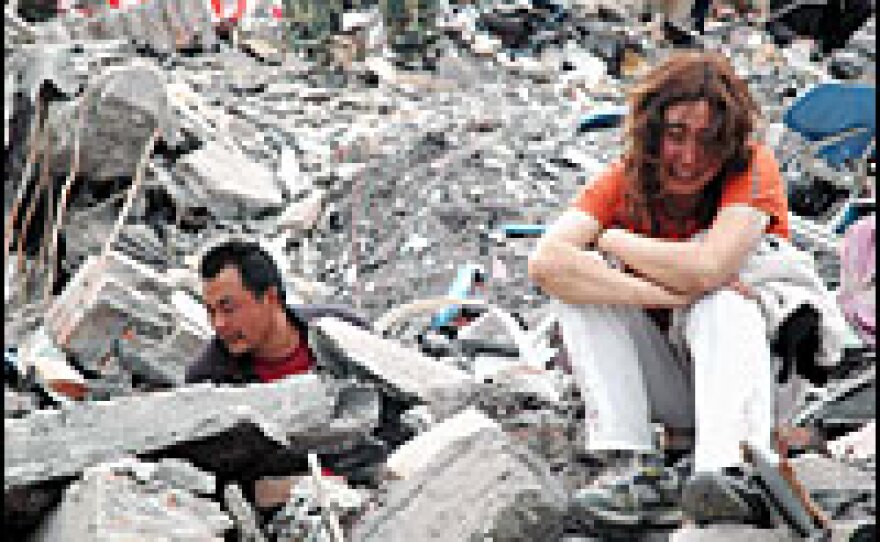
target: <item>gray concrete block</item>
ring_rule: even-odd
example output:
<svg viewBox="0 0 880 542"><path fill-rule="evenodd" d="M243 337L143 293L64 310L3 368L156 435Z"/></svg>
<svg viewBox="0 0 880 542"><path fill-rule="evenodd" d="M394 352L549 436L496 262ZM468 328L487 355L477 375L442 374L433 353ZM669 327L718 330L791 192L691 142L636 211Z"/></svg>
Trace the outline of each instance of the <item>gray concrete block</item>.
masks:
<svg viewBox="0 0 880 542"><path fill-rule="evenodd" d="M867 519L876 516L876 468L811 454L798 457L791 462L798 480L809 493L812 499L832 518L839 520Z"/></svg>
<svg viewBox="0 0 880 542"><path fill-rule="evenodd" d="M4 490L32 486L42 481L78 475L87 466L125 454L169 456L187 458L197 466L227 477L243 473L247 467L271 468L272 454L289 449L302 451L359 439L376 425L378 418L378 399L367 390L347 390L350 386L321 381L312 374L273 383L234 388L203 385L103 402L77 403L63 409L37 411L25 418L10 420L4 424L6 442ZM354 403L343 397L352 393L359 394L360 402ZM342 403L350 403L350 408L340 408Z"/></svg>
<svg viewBox="0 0 880 542"><path fill-rule="evenodd" d="M256 210L281 207L282 201L281 193L270 171L264 166L251 160L240 151L226 146L218 142L209 142L207 145L183 157L176 165L176 171L190 183L194 184L209 196L209 200L204 203L209 205L214 213L218 213L222 216L234 216L241 210Z"/></svg>
<svg viewBox="0 0 880 542"><path fill-rule="evenodd" d="M152 132L159 127L165 140L171 142L176 141L168 111L165 85L162 74L154 68L145 66L108 67L102 66L89 83L99 86L89 98L82 129L79 133L80 145L79 173L99 181L108 181L121 177L133 176L137 163ZM52 169L57 176L65 176L69 170L77 132L77 120L81 110L80 101L62 104L50 117L52 128Z"/></svg>
<svg viewBox="0 0 880 542"><path fill-rule="evenodd" d="M132 473L151 464L125 458L117 462L100 464L87 469L80 480L68 487L61 505L46 518L31 538L32 542L52 542L62 540L89 542L112 540L137 540L145 542L158 542L166 540L193 541L222 541L224 532L232 527L232 523L219 504L176 487L145 481Z"/></svg>
<svg viewBox="0 0 880 542"><path fill-rule="evenodd" d="M110 251L103 263L96 257L90 257L81 267L51 308L46 319L54 340L68 353L74 356L83 367L102 375L118 372L136 375L148 382L170 385L183 385L187 365L197 358L210 339L210 333L195 315L187 314L187 307L178 307L172 287L156 270L117 251Z"/></svg>
<svg viewBox="0 0 880 542"><path fill-rule="evenodd" d="M32 394L24 392L19 392L4 388L4 418L20 417L36 409L38 405L38 398Z"/></svg>
<svg viewBox="0 0 880 542"><path fill-rule="evenodd" d="M496 541L529 540L555 540L561 537L562 519L567 504L565 495L542 462L530 453L494 430L485 430L457 441L436 456L429 465L409 479L390 484L379 508L367 514L353 531L351 539L359 542L376 541L391 542L398 541L427 542L439 539L450 542L489 539Z"/></svg>
<svg viewBox="0 0 880 542"><path fill-rule="evenodd" d="M757 541L766 542L794 542L801 539L788 529L760 529L752 527L737 525L728 525L724 526L712 526L704 528L683 528L673 533L669 538L669 542L753 542Z"/></svg>
<svg viewBox="0 0 880 542"><path fill-rule="evenodd" d="M310 340L320 364L335 372L342 374L357 374L384 385L389 392L406 400L420 401L429 403L437 401L454 401L473 392L474 383L471 377L465 372L428 357L393 340L384 338L340 320L331 318L322 318L316 325Z"/></svg>

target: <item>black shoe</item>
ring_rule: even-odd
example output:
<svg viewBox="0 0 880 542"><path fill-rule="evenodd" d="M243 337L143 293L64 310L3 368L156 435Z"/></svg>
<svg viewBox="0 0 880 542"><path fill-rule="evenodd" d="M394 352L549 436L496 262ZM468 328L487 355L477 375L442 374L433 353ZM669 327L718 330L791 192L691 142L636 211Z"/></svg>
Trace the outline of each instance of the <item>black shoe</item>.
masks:
<svg viewBox="0 0 880 542"><path fill-rule="evenodd" d="M573 497L573 504L592 520L607 525L630 526L673 527L681 523L683 515L679 506L679 498L681 485L676 470L655 464L651 465L641 464L610 472L589 486L576 492Z"/></svg>

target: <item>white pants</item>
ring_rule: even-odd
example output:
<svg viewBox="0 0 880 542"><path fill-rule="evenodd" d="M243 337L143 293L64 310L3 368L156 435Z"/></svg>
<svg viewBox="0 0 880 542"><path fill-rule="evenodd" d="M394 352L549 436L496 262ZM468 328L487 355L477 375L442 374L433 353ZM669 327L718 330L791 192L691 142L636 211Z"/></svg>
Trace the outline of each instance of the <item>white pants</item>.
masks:
<svg viewBox="0 0 880 542"><path fill-rule="evenodd" d="M770 450L773 414L772 395L773 375L765 322L757 304L730 290L719 290L706 296L675 316L683 319L683 342L691 356L674 355L670 341L640 308L605 305L559 305L559 317L564 345L568 352L573 372L586 403L587 450L653 450L652 421L671 427L695 429L694 467L698 471L710 471L741 463L740 441Z"/></svg>

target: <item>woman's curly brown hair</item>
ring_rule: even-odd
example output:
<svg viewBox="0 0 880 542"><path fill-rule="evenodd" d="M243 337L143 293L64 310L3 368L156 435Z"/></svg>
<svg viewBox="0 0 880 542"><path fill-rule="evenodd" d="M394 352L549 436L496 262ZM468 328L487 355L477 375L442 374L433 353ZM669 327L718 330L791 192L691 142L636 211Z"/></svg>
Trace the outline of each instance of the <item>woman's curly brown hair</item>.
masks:
<svg viewBox="0 0 880 542"><path fill-rule="evenodd" d="M707 150L721 157L723 165L719 173L706 188L699 206L698 221L701 227L707 227L715 216L724 182L731 174L746 171L750 158L749 138L757 123L759 110L744 80L737 76L726 57L718 53L689 51L675 53L659 66L650 70L641 82L630 94L628 102L630 112L625 122L625 149L623 158L626 174L630 187L627 196L629 211L634 219L646 225L648 230L656 235L658 209L663 193L659 175L662 166L660 153L664 131L665 113L672 104L707 99L712 109L714 118Z"/></svg>

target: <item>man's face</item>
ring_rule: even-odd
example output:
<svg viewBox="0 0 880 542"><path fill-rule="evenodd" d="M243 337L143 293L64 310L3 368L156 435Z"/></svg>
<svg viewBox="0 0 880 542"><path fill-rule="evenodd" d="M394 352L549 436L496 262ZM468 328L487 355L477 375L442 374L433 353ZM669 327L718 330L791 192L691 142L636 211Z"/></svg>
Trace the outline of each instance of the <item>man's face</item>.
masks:
<svg viewBox="0 0 880 542"><path fill-rule="evenodd" d="M212 325L218 337L232 354L237 355L252 352L267 340L271 332L274 313L273 295L274 289L270 288L260 300L243 286L239 271L233 267L225 267L212 279L206 280L203 284L203 295Z"/></svg>
<svg viewBox="0 0 880 542"><path fill-rule="evenodd" d="M676 103L667 108L664 117L664 132L662 144L662 183L666 194L673 196L694 196L700 194L721 169L722 162L714 153L710 142L713 113L711 106L706 100Z"/></svg>

